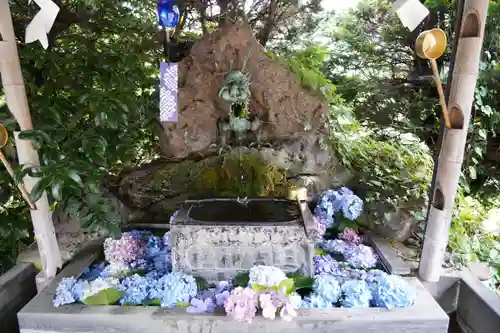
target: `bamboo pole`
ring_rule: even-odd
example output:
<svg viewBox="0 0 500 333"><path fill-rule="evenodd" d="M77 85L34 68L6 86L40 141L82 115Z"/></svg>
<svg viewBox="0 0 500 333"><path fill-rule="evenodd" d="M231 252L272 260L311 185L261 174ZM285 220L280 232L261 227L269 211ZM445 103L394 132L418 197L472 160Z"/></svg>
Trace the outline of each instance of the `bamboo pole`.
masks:
<svg viewBox="0 0 500 333"><path fill-rule="evenodd" d="M465 0L464 8L457 49L455 66L450 89L449 106L451 128L445 128L443 135L436 176L435 189L432 195L432 203L429 211L418 273L422 280L432 282L439 282L444 255L448 242L449 233L464 155L466 145L467 133L478 75L489 0Z"/></svg>
<svg viewBox="0 0 500 333"><path fill-rule="evenodd" d="M16 119L22 131L33 129L20 63L11 15L8 0L0 0L0 36L4 39L0 41L0 73L8 107L10 111ZM56 275L57 271L62 265L62 261L55 233L49 204L45 194L36 203L37 210L30 210L36 239L43 268L43 272L46 279L50 279ZM19 140L16 134L16 144L20 163L27 164L34 166L39 165L39 159L37 151L34 149L30 141ZM26 176L25 184L29 192L36 182L36 180Z"/></svg>

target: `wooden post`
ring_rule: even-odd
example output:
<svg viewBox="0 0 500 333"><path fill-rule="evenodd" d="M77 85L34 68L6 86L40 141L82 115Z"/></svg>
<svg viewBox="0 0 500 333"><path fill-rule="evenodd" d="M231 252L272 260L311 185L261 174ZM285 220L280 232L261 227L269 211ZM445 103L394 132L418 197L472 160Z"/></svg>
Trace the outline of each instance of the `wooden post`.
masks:
<svg viewBox="0 0 500 333"><path fill-rule="evenodd" d="M14 31L9 5L9 0L0 0L0 41L0 71L4 90L8 107L11 113L13 114L20 126L21 130L29 130L33 128L22 74ZM43 268L43 278L50 279L56 275L57 271L62 265L62 261L55 233L48 201L46 195L43 195L41 199L35 203L38 210L31 210L31 214L33 226ZM25 164L34 165L39 165L38 153L33 147L30 141L18 140L16 134L16 143L20 162ZM29 192L37 181L26 176L25 183Z"/></svg>
<svg viewBox="0 0 500 333"><path fill-rule="evenodd" d="M432 282L439 282L444 255L448 242L449 233L464 155L466 145L467 133L478 75L489 0L465 0L464 9L457 50L455 67L453 71L448 109L450 115L451 127L444 130L436 177L436 183L429 212L419 268L419 275L422 280Z"/></svg>

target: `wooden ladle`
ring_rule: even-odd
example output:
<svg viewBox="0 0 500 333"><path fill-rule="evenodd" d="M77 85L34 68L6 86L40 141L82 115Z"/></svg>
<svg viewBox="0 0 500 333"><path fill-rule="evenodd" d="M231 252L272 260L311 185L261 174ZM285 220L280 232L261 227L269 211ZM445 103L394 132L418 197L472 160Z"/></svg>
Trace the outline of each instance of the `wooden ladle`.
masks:
<svg viewBox="0 0 500 333"><path fill-rule="evenodd" d="M438 28L427 30L421 33L417 38L415 48L416 53L420 58L429 60L431 64L434 79L436 83L440 102L446 127L451 129L451 122L447 107L436 61L440 57L444 54L447 46L447 38L445 32Z"/></svg>
<svg viewBox="0 0 500 333"><path fill-rule="evenodd" d="M14 179L14 173L13 169L11 165L1 150L7 143L8 141L8 132L4 126L0 124L0 159L4 165L11 177ZM23 197L29 205L31 210L36 210L36 207L25 188L22 184L18 183L17 186L19 189Z"/></svg>

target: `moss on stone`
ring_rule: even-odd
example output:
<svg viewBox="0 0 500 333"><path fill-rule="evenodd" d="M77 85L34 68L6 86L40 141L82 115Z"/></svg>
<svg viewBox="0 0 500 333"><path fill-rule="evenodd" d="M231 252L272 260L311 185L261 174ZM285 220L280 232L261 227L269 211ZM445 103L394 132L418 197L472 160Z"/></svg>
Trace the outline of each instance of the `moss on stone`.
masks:
<svg viewBox="0 0 500 333"><path fill-rule="evenodd" d="M226 196L246 196L250 197L261 196L282 196L286 195L288 184L285 175L277 168L271 165L267 165L260 161L258 157L249 154L247 155L230 155L223 160L218 166L204 170L201 174L201 181L198 186L198 191L207 195Z"/></svg>

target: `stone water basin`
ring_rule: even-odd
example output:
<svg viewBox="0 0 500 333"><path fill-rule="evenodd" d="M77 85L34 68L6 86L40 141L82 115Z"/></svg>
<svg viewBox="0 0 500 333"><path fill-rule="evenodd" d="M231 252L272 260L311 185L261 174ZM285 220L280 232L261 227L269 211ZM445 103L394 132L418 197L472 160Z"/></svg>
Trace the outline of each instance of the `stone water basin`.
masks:
<svg viewBox="0 0 500 333"><path fill-rule="evenodd" d="M271 198L218 198L186 202L180 209L171 223L172 251L172 263L173 271L182 271L188 274L203 277L209 282L214 282L232 279L241 271L248 271L252 266L265 265L278 267L288 273L300 272L305 275L312 275L315 238L306 233L305 222L307 218L302 212L299 203L285 199Z"/></svg>

